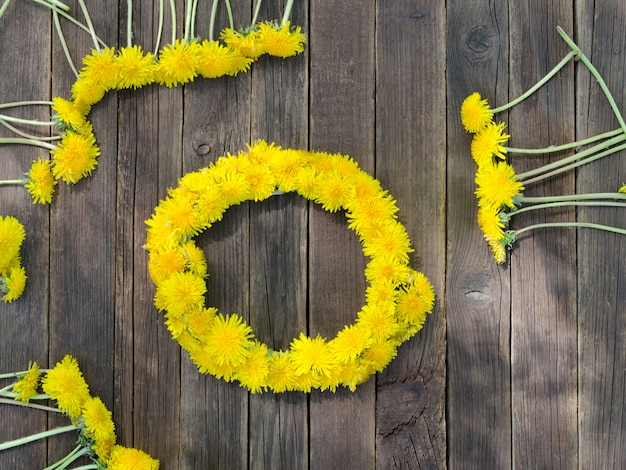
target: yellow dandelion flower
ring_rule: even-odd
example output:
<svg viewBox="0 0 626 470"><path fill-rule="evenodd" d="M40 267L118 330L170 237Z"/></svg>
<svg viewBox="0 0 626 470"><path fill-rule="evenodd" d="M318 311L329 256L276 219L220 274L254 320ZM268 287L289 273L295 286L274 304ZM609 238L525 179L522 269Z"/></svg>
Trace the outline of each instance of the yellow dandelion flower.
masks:
<svg viewBox="0 0 626 470"><path fill-rule="evenodd" d="M242 32L234 30L230 28L226 28L220 32L221 39L225 42L228 47L239 52L244 56L250 58L255 59L266 52L264 46L261 42L259 31L255 29L249 32Z"/></svg>
<svg viewBox="0 0 626 470"><path fill-rule="evenodd" d="M196 201L195 205L198 211L200 220L203 224L211 224L222 219L224 213L229 206L228 202L224 198L219 188L216 186L200 194Z"/></svg>
<svg viewBox="0 0 626 470"><path fill-rule="evenodd" d="M329 390L334 393L340 384L341 380L342 372L346 364L340 364L337 362L331 366L328 374L311 373L312 377L314 377L315 383L315 387L320 389L322 391Z"/></svg>
<svg viewBox="0 0 626 470"><path fill-rule="evenodd" d="M497 239L489 237L487 241L492 251L494 258L498 264L504 264L506 261L506 247L504 239Z"/></svg>
<svg viewBox="0 0 626 470"><path fill-rule="evenodd" d="M19 258L19 251L22 243L26 236L24 228L22 224L14 217L10 216L0 217L0 274L7 273L9 268L14 267L15 260Z"/></svg>
<svg viewBox="0 0 626 470"><path fill-rule="evenodd" d="M329 345L323 338L319 335L312 339L301 333L299 338L293 340L290 347L291 353L291 358L297 374L305 374L309 372L317 373L321 375L330 375L331 369L336 363Z"/></svg>
<svg viewBox="0 0 626 470"><path fill-rule="evenodd" d="M387 192L382 189L380 182L367 173L363 172L359 172L351 176L355 190L355 204L357 203L360 205L368 201L381 197L391 199L393 205L395 206L395 202L393 198L389 197Z"/></svg>
<svg viewBox="0 0 626 470"><path fill-rule="evenodd" d="M92 77L81 77L72 84L71 91L72 99L78 108L83 110L83 114L87 115L89 107L101 101L107 91L107 87L96 79Z"/></svg>
<svg viewBox="0 0 626 470"><path fill-rule="evenodd" d="M372 339L368 331L359 325L349 325L344 327L329 344L333 353L337 360L343 363L353 360L371 345Z"/></svg>
<svg viewBox="0 0 626 470"><path fill-rule="evenodd" d="M268 143L263 140L256 140L253 144L248 146L248 156L249 160L253 163L259 164L266 165L270 162L275 155L282 151L281 147L277 146L273 143Z"/></svg>
<svg viewBox="0 0 626 470"><path fill-rule="evenodd" d="M511 135L503 134L505 123L496 124L491 122L474 135L471 145L471 154L475 162L480 166L493 163L493 156L504 160L506 157L507 150L502 144L508 140Z"/></svg>
<svg viewBox="0 0 626 470"><path fill-rule="evenodd" d="M351 392L355 391L357 386L367 381L370 376L367 365L362 363L359 361L351 361L345 364L341 372L340 379L342 385L348 388Z"/></svg>
<svg viewBox="0 0 626 470"><path fill-rule="evenodd" d="M191 172L186 174L180 178L178 183L180 188L183 188L189 191L197 193L201 193L207 190L209 190L211 185L214 184L214 180L207 171L199 171Z"/></svg>
<svg viewBox="0 0 626 470"><path fill-rule="evenodd" d="M116 444L112 449L108 460L106 463L107 470L159 470L159 461L153 458L147 454L139 450L132 448L126 448Z"/></svg>
<svg viewBox="0 0 626 470"><path fill-rule="evenodd" d="M245 360L248 354L248 348L253 344L251 340L252 334L252 330L241 317L235 314L224 316L221 314L215 317L211 330L206 338L206 345L207 349L214 359L216 366L229 365L236 366L242 364Z"/></svg>
<svg viewBox="0 0 626 470"><path fill-rule="evenodd" d="M172 248L152 252L148 263L149 273L154 283L158 285L175 273L183 271L186 264L185 256L178 249Z"/></svg>
<svg viewBox="0 0 626 470"><path fill-rule="evenodd" d="M115 440L115 428L111 413L99 397L90 397L83 403L81 415L84 421L85 429L85 435L97 442L102 440L105 441Z"/></svg>
<svg viewBox="0 0 626 470"><path fill-rule="evenodd" d="M295 180L295 186L297 190L298 194L305 198L310 200L314 198L316 193L317 185L317 173L315 169L311 167L302 167L298 173Z"/></svg>
<svg viewBox="0 0 626 470"><path fill-rule="evenodd" d="M124 47L120 49L117 59L117 64L119 68L119 79L118 88L123 89L131 88L136 89L144 86L153 82L156 69L154 57L149 51L145 56L141 46L135 45L134 46Z"/></svg>
<svg viewBox="0 0 626 470"><path fill-rule="evenodd" d="M267 347L257 341L254 346L250 351L245 360L238 368L235 377L240 383L242 387L248 388L252 394L260 392L267 388L266 382L269 374L269 360Z"/></svg>
<svg viewBox="0 0 626 470"><path fill-rule="evenodd" d="M374 340L379 341L387 340L398 332L399 326L394 317L393 312L389 308L378 305L368 305L364 306L358 314L356 324L370 332Z"/></svg>
<svg viewBox="0 0 626 470"><path fill-rule="evenodd" d="M186 267L189 271L198 276L203 278L207 276L207 261L203 251L191 240L182 245L181 248L182 253L186 261Z"/></svg>
<svg viewBox="0 0 626 470"><path fill-rule="evenodd" d="M617 191L620 193L626 194L626 184L623 184L621 188Z"/></svg>
<svg viewBox="0 0 626 470"><path fill-rule="evenodd" d="M330 172L318 178L318 183L316 192L315 201L320 204L324 210L331 212L335 212L343 207L344 208L349 204L354 196L354 187L350 182L343 178L339 172Z"/></svg>
<svg viewBox="0 0 626 470"><path fill-rule="evenodd" d="M48 204L52 202L52 198L57 183L52 174L52 165L51 160L40 158L34 161L29 171L25 185L25 187L31 195L33 199L33 204L37 203Z"/></svg>
<svg viewBox="0 0 626 470"><path fill-rule="evenodd" d="M395 219L398 208L394 199L388 194L380 193L372 197L359 198L355 195L354 203L350 207L346 215L348 222L348 227L361 236L369 234L371 228L380 226L381 221Z"/></svg>
<svg viewBox="0 0 626 470"><path fill-rule="evenodd" d="M159 251L163 249L179 243L182 238L180 234L172 231L171 224L166 214L159 213L154 215L144 223L148 226L146 243L144 246L147 250L152 251L156 250Z"/></svg>
<svg viewBox="0 0 626 470"><path fill-rule="evenodd" d="M28 403L32 397L38 394L38 390L41 373L36 362L33 362L29 367L28 371L13 385L12 389L17 395L15 399L24 403Z"/></svg>
<svg viewBox="0 0 626 470"><path fill-rule="evenodd" d="M515 204L514 198L520 195L524 188L523 184L516 180L516 175L514 170L511 166L504 162L500 162L494 165L484 165L478 169L475 179L477 186L475 193L479 200L479 206L498 208L505 206L513 208Z"/></svg>
<svg viewBox="0 0 626 470"><path fill-rule="evenodd" d="M234 365L232 362L226 362L222 364L217 364L213 349L205 344L195 350L190 351L190 357L201 373L210 374L218 379L222 379L228 382L232 382L236 370L236 366L240 365L245 359L245 354L240 362Z"/></svg>
<svg viewBox="0 0 626 470"><path fill-rule="evenodd" d="M397 284L404 282L407 276L410 272L410 268L404 263L388 256L380 256L373 259L366 265L365 274L366 279L372 283L379 281L387 280Z"/></svg>
<svg viewBox="0 0 626 470"><path fill-rule="evenodd" d="M81 70L79 76L79 81L84 79L98 89L102 89L103 93L109 90L117 88L120 78L120 69L115 52L115 48L109 47L100 51L92 50L90 55L86 55L83 59L84 66Z"/></svg>
<svg viewBox="0 0 626 470"><path fill-rule="evenodd" d="M180 335L187 331L187 324L179 313L173 314L169 312L165 314L165 324L169 331L173 339L177 339Z"/></svg>
<svg viewBox="0 0 626 470"><path fill-rule="evenodd" d="M156 81L160 84L169 87L175 86L192 81L197 75L198 66L200 61L201 47L199 43L194 41L190 42L186 42L178 38L173 44L169 44L160 51L155 73Z"/></svg>
<svg viewBox="0 0 626 470"><path fill-rule="evenodd" d="M277 152L272 156L270 167L276 179L279 191L289 192L294 190L296 186L297 177L303 162L304 156L302 152L295 150L288 149Z"/></svg>
<svg viewBox="0 0 626 470"><path fill-rule="evenodd" d="M254 60L243 55L237 50L225 46L216 41L211 41L205 40L201 43L201 47L197 69L199 74L206 78L215 78L227 75L233 76L241 72L245 72L249 70L251 64Z"/></svg>
<svg viewBox="0 0 626 470"><path fill-rule="evenodd" d="M61 129L71 128L69 129L74 129L83 127L86 121L86 114L83 113L84 109L77 107L75 103L64 99L60 97L54 97L52 108L56 112L55 119L60 125Z"/></svg>
<svg viewBox="0 0 626 470"><path fill-rule="evenodd" d="M115 433L95 441L92 447L92 451L97 455L100 461L107 461L109 458L112 450L116 443L117 439Z"/></svg>
<svg viewBox="0 0 626 470"><path fill-rule="evenodd" d="M52 400L56 400L60 410L68 414L73 422L80 416L83 405L90 396L88 386L84 379L77 362L72 356L66 355L61 361L57 363L53 369L49 370L42 380L42 387L44 392L50 396Z"/></svg>
<svg viewBox="0 0 626 470"><path fill-rule="evenodd" d="M404 226L396 221L392 221L384 226L373 236L363 241L363 253L367 256L371 257L386 256L407 263L409 259L408 253L415 251L409 247L411 242Z"/></svg>
<svg viewBox="0 0 626 470"><path fill-rule="evenodd" d="M310 393L313 388L317 388L321 386L320 374L312 371L295 376L295 385L293 389L295 391L302 391L300 392ZM329 365L327 373L327 377L331 376L332 371L334 368L334 364L330 366Z"/></svg>
<svg viewBox="0 0 626 470"><path fill-rule="evenodd" d="M426 314L432 310L434 303L434 293L427 280L411 286L406 291L402 291L399 295L396 310L397 315L403 320L414 326L421 328L426 320Z"/></svg>
<svg viewBox="0 0 626 470"><path fill-rule="evenodd" d="M208 336L212 327L212 323L217 314L217 309L212 307L206 308L192 312L186 315L185 319L189 332L196 338L203 339Z"/></svg>
<svg viewBox="0 0 626 470"><path fill-rule="evenodd" d="M254 164L249 167L245 172L245 179L247 182L250 189L251 196L254 201L260 201L266 199L271 196L276 187L276 183L272 172L266 165Z"/></svg>
<svg viewBox="0 0 626 470"><path fill-rule="evenodd" d="M382 279L369 285L366 290L366 301L368 304L385 303L390 304L395 302L397 295L394 282L389 279Z"/></svg>
<svg viewBox="0 0 626 470"><path fill-rule="evenodd" d="M258 26L260 42L266 53L270 55L285 58L296 55L304 51L304 46L306 39L299 26L295 28L291 28L289 20L280 26L275 23L271 22L260 23Z"/></svg>
<svg viewBox="0 0 626 470"><path fill-rule="evenodd" d="M159 309L164 310L175 316L181 315L191 309L197 309L202 308L204 301L204 295L207 291L204 279L190 272L176 272L158 285L155 297L155 304Z"/></svg>
<svg viewBox="0 0 626 470"><path fill-rule="evenodd" d="M67 183L75 183L85 176L90 175L97 165L97 158L100 154L100 150L96 144L95 138L92 133L82 134L70 131L63 134L61 142L51 153L53 157L53 174L56 179L61 179Z"/></svg>
<svg viewBox="0 0 626 470"><path fill-rule="evenodd" d="M25 269L21 266L15 266L10 269L7 276L0 278L0 293L6 294L1 298L5 303L10 303L18 299L23 294L26 284L27 277Z"/></svg>
<svg viewBox="0 0 626 470"><path fill-rule="evenodd" d="M283 352L277 352L271 356L269 360L267 382L268 387L274 392L277 393L294 390L296 384L295 375L295 368L291 360L289 355Z"/></svg>
<svg viewBox="0 0 626 470"><path fill-rule="evenodd" d="M168 222L172 231L177 231L184 237L194 236L201 232L204 228L201 218L194 206L196 199L196 194L178 188L175 190L171 190L169 196L159 204L157 214L162 214Z"/></svg>
<svg viewBox="0 0 626 470"><path fill-rule="evenodd" d="M460 112L462 124L467 132L472 133L476 133L485 127L488 123L492 121L493 114L487 100L482 99L479 93L475 92L469 96L463 101Z"/></svg>
<svg viewBox="0 0 626 470"><path fill-rule="evenodd" d="M236 205L248 199L251 193L250 187L248 182L243 174L232 171L227 172L223 181L219 185L219 189L222 197L227 206Z"/></svg>
<svg viewBox="0 0 626 470"><path fill-rule="evenodd" d="M484 206L478 208L478 214L477 218L479 226L485 238L492 238L498 240L502 240L504 237L504 230L506 229L506 225L502 219L500 208L497 208L489 206Z"/></svg>
<svg viewBox="0 0 626 470"><path fill-rule="evenodd" d="M385 368L397 355L397 349L394 345L387 341L383 341L376 344L363 353L363 361L371 367L374 372L382 372Z"/></svg>

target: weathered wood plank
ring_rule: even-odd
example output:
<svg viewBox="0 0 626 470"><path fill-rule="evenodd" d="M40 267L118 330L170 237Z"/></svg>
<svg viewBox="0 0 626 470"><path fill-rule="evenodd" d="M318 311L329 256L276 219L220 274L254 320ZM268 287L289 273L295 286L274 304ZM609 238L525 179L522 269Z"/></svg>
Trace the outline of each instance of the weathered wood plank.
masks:
<svg viewBox="0 0 626 470"><path fill-rule="evenodd" d="M115 99L107 96L88 115L102 154L98 160L98 166L91 177L82 180L74 186L59 182L51 210L50 237L50 363L51 367L68 353L78 360L92 395L97 396L111 409L113 405L113 368L114 282L114 256L115 234L107 229L115 224L115 199L101 196L115 193L115 150L117 146ZM52 53L52 95L70 98L70 87L76 79L69 66L60 43L55 34ZM104 41L115 44L117 24L117 1L111 0L90 5L94 26ZM80 59L94 48L91 35L61 19L65 40L77 68L81 66ZM65 444L49 446L49 457L53 463L75 447L76 435L67 435L57 441ZM82 20L79 2L67 2L74 16ZM50 426L67 424L67 418L52 417Z"/></svg>
<svg viewBox="0 0 626 470"><path fill-rule="evenodd" d="M0 188L0 215L4 217L11 216L17 218L25 228L26 236L21 248L22 262L28 276L26 288L21 298L10 304L0 301L0 369L2 373L26 370L30 361L36 361L41 368L46 367L48 358L48 313L49 275L46 269L40 269L49 260L49 206L33 205L31 197L23 186L8 186ZM13 2L0 20L0 42L5 66L0 83L0 103L28 100L49 100L50 74L50 15L43 7L32 12L32 6L21 2ZM0 404L3 424L0 428L0 442L17 438L46 429L47 419L45 412ZM46 150L35 147L1 145L0 150L0 180L18 179L27 172L33 160L40 156L46 156ZM46 464L46 443L38 442L30 445L0 453L0 468L43 468ZM50 108L46 106L2 109L3 113L30 119L46 121L50 118ZM29 126L28 131L44 136L50 130ZM0 132L0 137L16 137L2 125ZM3 380L0 387L10 384L11 380Z"/></svg>
<svg viewBox="0 0 626 470"><path fill-rule="evenodd" d="M511 257L511 311L512 323L511 346L512 382L513 456L514 466L542 468L575 468L578 464L576 381L576 307L575 236L575 232L567 229L542 229L526 234L518 241ZM573 12L571 2L566 1L550 3L527 1L510 5L510 92L512 97L519 96L553 68L570 51L556 31L557 24L572 32ZM508 126L512 147L539 148L574 140L574 77L571 63L535 94L511 110ZM572 173L528 185L525 196L574 193L574 179ZM512 223L514 229L549 220L573 220L574 212L568 209L551 212L531 211ZM524 155L512 158L513 165L518 173L563 156L563 154L531 157Z"/></svg>
<svg viewBox="0 0 626 470"><path fill-rule="evenodd" d="M375 28L375 2L360 3L357 7L348 3L316 1L311 3L310 55L311 59L310 80L310 145L313 149L350 154L366 171L374 172L374 156ZM310 216L309 251L309 334L332 338L344 325L354 323L357 311L363 306L365 286L363 274L365 261L355 234L349 230L343 214L330 214L313 204ZM374 439L375 433L375 381L371 379L352 393L342 388L336 394L313 392L310 399L310 469L341 468L372 468L375 463Z"/></svg>
<svg viewBox="0 0 626 470"><path fill-rule="evenodd" d="M426 274L433 284L438 297L436 310L429 316L425 329L400 349L398 356L379 377L377 385L376 436L377 468L446 468L445 389L445 314L443 297L445 278L445 195L446 84L438 78L445 76L445 11L443 2L417 6L411 1L398 2L378 2L377 14L376 149L376 176L398 201L400 217L413 242L412 266Z"/></svg>
<svg viewBox="0 0 626 470"><path fill-rule="evenodd" d="M189 361L187 353L183 353L182 370L182 386L185 391L181 398L182 437L180 468L214 468L235 469L248 468L248 392L234 383L227 383L210 376L199 376L198 369ZM250 137L250 73L234 77L206 80L200 79L185 88L185 123L183 135L184 149L183 160L185 173L206 166L228 152L234 153L244 148ZM223 219L196 240L207 256L209 276L207 280L207 305L217 307L222 314L239 313L249 322L250 270L250 232L249 204L229 208ZM236 26L250 23L251 2L245 1L232 6ZM222 5L218 16L216 32L227 26L226 13ZM199 33L203 38L208 36L208 20L198 23Z"/></svg>
<svg viewBox="0 0 626 470"><path fill-rule="evenodd" d="M161 316L153 306L154 286L148 274L147 255L143 248L146 238L145 220L149 218L159 199L165 197L167 188L175 183L182 170L182 121L183 105L182 90L161 88L154 85L138 90L125 90L118 93L118 115L119 143L117 157L116 282L116 365L115 385L117 394L115 413L119 443L140 449L159 459L163 468L177 468L180 442L180 368L179 349L171 339ZM153 51L157 33L158 4L150 1L135 1L133 7L133 44L141 45L144 51ZM126 10L124 5L118 40L121 47L126 46ZM171 37L170 22L166 20L164 37Z"/></svg>
<svg viewBox="0 0 626 470"><path fill-rule="evenodd" d="M307 331L307 262L308 202L294 193L273 198L262 203L250 205L250 322L258 337L276 350L286 350L298 331ZM261 138L285 147L307 149L308 135L308 45L304 53L289 59L263 57L252 72L251 123L251 141ZM308 399L304 393L266 394L250 395L249 427L250 469L278 468L306 468L308 464ZM308 2L297 2L291 14L291 24L302 26L307 30ZM281 19L285 2L266 3L260 14L261 19Z"/></svg>
<svg viewBox="0 0 626 470"><path fill-rule="evenodd" d="M498 267L478 228L476 219L477 205L473 196L476 167L470 155L471 136L465 133L460 123L459 111L462 101L476 90L494 106L508 102L508 12L505 4L481 1L470 2L456 1L448 2L448 47L447 51L448 91L447 229L448 251L446 282L448 361L447 407L448 461L451 468L511 468L510 324L510 276L507 269Z"/></svg>
<svg viewBox="0 0 626 470"><path fill-rule="evenodd" d="M626 275L626 241L624 236L593 230L580 230L578 234L578 315L579 443L581 468L626 468L626 349L624 338L626 327L626 288L623 280ZM603 76L622 114L626 108L626 96L623 85L626 68L622 39L626 35L622 19L626 13L625 5L618 3L596 3L581 1L577 13L577 43ZM597 83L582 64L578 62L577 119L577 137L581 138L618 128L618 123ZM594 163L582 167L577 174L577 192L614 192L626 179L626 160L621 152ZM589 208L585 210L580 209L578 219L625 228L625 213L623 208Z"/></svg>

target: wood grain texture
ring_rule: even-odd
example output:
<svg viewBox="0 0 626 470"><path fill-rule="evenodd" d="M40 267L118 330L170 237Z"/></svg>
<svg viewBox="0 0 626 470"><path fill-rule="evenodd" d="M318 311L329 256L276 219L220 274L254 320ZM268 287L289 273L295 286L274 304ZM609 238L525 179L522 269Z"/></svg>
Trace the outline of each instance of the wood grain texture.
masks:
<svg viewBox="0 0 626 470"><path fill-rule="evenodd" d="M600 231L580 230L577 257L579 292L578 304L579 404L579 431L580 465L584 469L589 467L620 468L626 466L626 398L625 394L626 372L626 349L624 338L626 327L626 290L623 280L626 275L626 240L621 236ZM623 51L624 25L620 20L626 12L622 4L600 4L582 1L578 12L576 36L577 43L601 74L622 114L626 104L623 80L626 70L626 62ZM577 138L597 134L619 126L606 98L588 71L578 62L577 117ZM579 169L576 181L578 192L612 192L626 181L626 161L622 151ZM580 208L577 219L624 228L624 209L603 208Z"/></svg>
<svg viewBox="0 0 626 470"><path fill-rule="evenodd" d="M447 338L447 408L448 460L450 468L510 468L512 456L511 428L510 299L510 275L507 268L498 267L477 227L474 177L476 166L470 154L471 135L465 133L461 125L459 112L462 101L477 90L493 107L508 102L508 54L509 46L508 9L499 2L452 2L448 4L447 85L448 112L447 207L447 261L446 284Z"/></svg>
<svg viewBox="0 0 626 470"><path fill-rule="evenodd" d="M576 381L576 287L575 254L572 249L576 242L575 232L568 229L539 229L519 238L511 258L511 315L512 413L513 419L514 465L544 468L575 468L578 463ZM573 17L571 5L564 3L557 6L531 1L514 3L510 9L511 51L511 73L510 88L512 97L519 96L553 68L570 51L556 31L556 24L572 32ZM574 89L573 62L537 92L511 110L508 126L512 147L539 148L574 140ZM572 172L527 186L523 194L529 196L571 194L575 190ZM551 212L531 211L512 223L515 229L539 222L573 220L574 211L567 209ZM513 156L512 163L518 173L559 158L564 154L546 156ZM537 20L531 23L520 20L536 14Z"/></svg>
<svg viewBox="0 0 626 470"><path fill-rule="evenodd" d="M446 468L445 385L445 312L443 299L445 274L445 145L446 125L445 90L441 87L432 87L433 77L443 76L445 68L445 11L441 2L418 6L408 2L377 2L376 83L376 176L398 201L400 219L411 237L415 251L411 256L413 268L425 273L433 283L437 297L437 307L428 319L426 328L401 347L397 358L378 376L377 387L376 434L377 468ZM420 122L418 133L414 127ZM402 70L395 66L402 63Z"/></svg>
<svg viewBox="0 0 626 470"><path fill-rule="evenodd" d="M49 207L31 204L31 198L23 186L9 186L0 188L0 217L16 217L24 227L26 236L21 248L22 264L28 277L24 295L12 304L0 302L0 371L5 372L22 371L27 369L31 361L35 361L41 367L47 367L49 348L48 334L49 316L49 271L41 268L49 263L50 223ZM50 75L50 16L44 9L32 13L30 5L19 4L7 11L2 19L6 23L0 29L0 43L3 49L2 63L12 65L4 68L3 78L0 82L0 97L0 102L49 99ZM46 429L47 418L45 413L37 410L29 410L16 406L0 405L3 424L0 428L0 442L17 438ZM45 150L35 147L22 147L3 144L0 148L0 174L3 179L19 179L39 155L45 156ZM0 453L0 468L43 468L46 464L46 444L41 442L34 442L25 449L15 449ZM49 108L41 105L2 110L3 114L29 119L49 120ZM22 37L26 27L31 27L39 33L23 37L20 47L5 47L14 44L15 37ZM50 129L28 126L26 130L37 135L46 136ZM5 126L0 126L0 137L15 137ZM7 380L0 382L0 388L13 381Z"/></svg>

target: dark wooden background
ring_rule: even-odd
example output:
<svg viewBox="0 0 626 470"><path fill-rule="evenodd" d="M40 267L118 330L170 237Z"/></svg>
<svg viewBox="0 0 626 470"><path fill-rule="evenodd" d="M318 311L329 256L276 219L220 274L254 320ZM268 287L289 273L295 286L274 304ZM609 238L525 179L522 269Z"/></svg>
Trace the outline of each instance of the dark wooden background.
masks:
<svg viewBox="0 0 626 470"><path fill-rule="evenodd" d="M583 468L626 468L626 237L587 230L560 229L536 231L519 242L507 267L496 266L477 227L470 139L460 126L458 110L464 97L477 90L494 104L502 104L530 87L569 51L556 32L558 24L574 37L604 76L620 108L626 110L626 6L619 1L556 0L343 1L313 0L296 2L291 20L304 28L309 40L304 54L286 60L264 57L250 71L235 78L201 80L173 90L155 87L109 94L89 114L103 155L93 176L71 187L61 183L52 206L32 205L24 188L0 188L0 214L19 217L27 231L22 260L30 278L24 296L12 304L0 304L0 371L22 370L32 361L51 366L66 354L75 355L91 388L113 411L119 443L149 452L167 469L252 469ZM436 306L423 331L404 345L388 369L353 392L250 395L236 385L200 375L170 336L152 303L155 288L148 277L144 221L177 178L259 137L287 146L349 153L394 195L415 247L411 264L429 277L437 293ZM341 214L331 215L295 196L287 195L230 209L225 220L199 238L209 259L208 304L246 315L261 339L284 349L299 330L330 336L353 319L364 300L364 256ZM68 96L72 79L48 11L28 1L14 1L0 21L0 102ZM538 93L503 116L514 147L537 147L561 143L618 126L596 83L582 66L572 62ZM618 155L529 189L533 195L615 190L626 178L626 158ZM52 439L0 454L0 468L37 469L56 460L74 445L70 437ZM67 422L40 411L1 406L0 442ZM90 0L88 5L98 33L109 45L125 45L126 1ZM134 41L151 51L157 34L158 1L135 0L133 12ZM0 179L17 178L42 151L33 147L1 146ZM580 219L624 226L624 209L579 210ZM63 22L67 40L77 62L90 48L90 36ZM252 1L232 1L237 25L250 22ZM523 225L548 219L575 220L574 209L525 218ZM264 0L260 19L279 18L284 3ZM207 36L209 3L201 1L197 33ZM517 171L548 161L546 156L514 158ZM47 119L47 109L33 107L27 115ZM80 18L78 1L67 1ZM184 1L178 0L180 28ZM166 18L165 40L172 35Z"/></svg>

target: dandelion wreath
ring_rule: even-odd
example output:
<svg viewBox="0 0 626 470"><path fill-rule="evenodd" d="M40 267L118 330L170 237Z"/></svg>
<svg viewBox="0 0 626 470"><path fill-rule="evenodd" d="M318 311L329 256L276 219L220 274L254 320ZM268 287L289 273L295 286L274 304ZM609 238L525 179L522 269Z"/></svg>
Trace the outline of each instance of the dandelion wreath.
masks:
<svg viewBox="0 0 626 470"><path fill-rule="evenodd" d="M397 219L397 207L395 201L376 179L360 169L350 156L281 148L259 140L240 154L223 156L210 166L183 176L146 222L148 229L146 247L149 253L149 272L156 285L155 306L164 313L170 333L188 353L200 371L230 382L235 380L253 393L270 390L274 392L324 390L335 391L340 385L353 390L376 372L382 371L397 353L397 347L421 329L434 303L434 291L426 276L409 267L410 240L404 227ZM247 201L262 201L275 194L293 191L330 212L345 210L349 226L359 237L364 255L370 258L364 271L367 282L366 303L357 314L356 323L344 327L331 341L319 336L309 337L302 333L291 341L288 351L276 351L256 339L251 328L239 314L221 314L216 308L205 306L207 263L204 253L192 239L221 219L228 207Z"/></svg>

